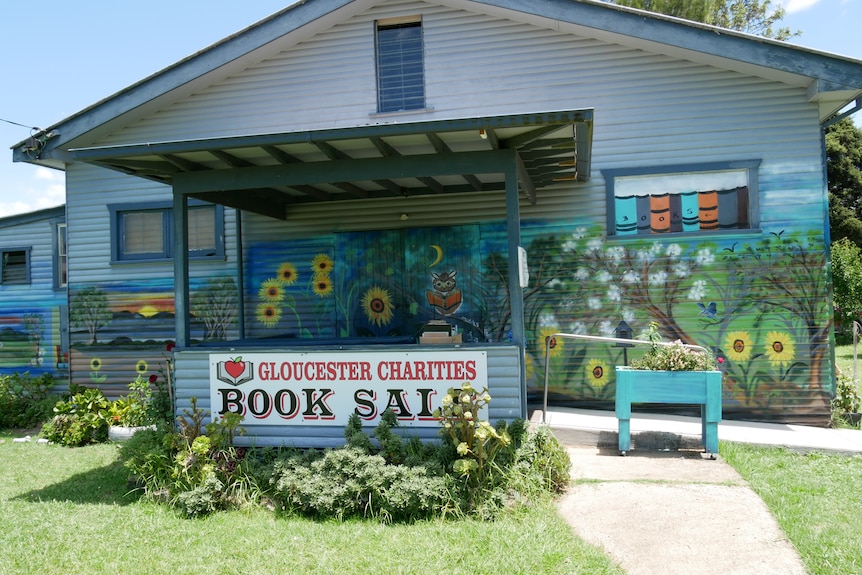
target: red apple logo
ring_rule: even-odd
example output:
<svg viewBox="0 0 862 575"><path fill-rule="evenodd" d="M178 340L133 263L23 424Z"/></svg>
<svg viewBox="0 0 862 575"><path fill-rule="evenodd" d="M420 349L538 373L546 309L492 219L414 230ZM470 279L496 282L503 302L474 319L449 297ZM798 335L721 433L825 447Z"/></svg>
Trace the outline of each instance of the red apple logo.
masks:
<svg viewBox="0 0 862 575"><path fill-rule="evenodd" d="M238 379L245 371L246 367L246 363L242 360L241 355L224 363L225 370L229 375L235 379Z"/></svg>
<svg viewBox="0 0 862 575"><path fill-rule="evenodd" d="M235 358L229 358L224 361L219 361L217 365L217 372L216 376L218 380L236 386L240 385L253 379L254 368L252 362L244 361L240 355Z"/></svg>

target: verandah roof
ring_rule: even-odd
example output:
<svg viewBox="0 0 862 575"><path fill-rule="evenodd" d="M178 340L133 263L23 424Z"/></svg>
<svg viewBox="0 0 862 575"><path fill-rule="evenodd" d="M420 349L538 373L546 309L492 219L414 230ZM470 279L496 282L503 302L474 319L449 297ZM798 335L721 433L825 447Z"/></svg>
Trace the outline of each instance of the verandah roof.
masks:
<svg viewBox="0 0 862 575"><path fill-rule="evenodd" d="M535 204L538 190L563 181L587 181L590 173L593 111L589 109L408 123L393 123L327 130L70 149L74 159L171 185L179 194L286 220L290 207L300 203L504 190L506 185L504 173L514 161L519 188Z"/></svg>

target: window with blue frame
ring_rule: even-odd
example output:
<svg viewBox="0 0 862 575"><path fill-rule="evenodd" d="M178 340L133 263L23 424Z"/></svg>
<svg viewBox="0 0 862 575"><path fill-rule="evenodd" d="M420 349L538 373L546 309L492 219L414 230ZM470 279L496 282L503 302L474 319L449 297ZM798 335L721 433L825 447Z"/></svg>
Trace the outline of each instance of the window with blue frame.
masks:
<svg viewBox="0 0 862 575"><path fill-rule="evenodd" d="M699 233L754 229L759 226L757 170L760 160L604 170L608 203L608 235L622 238L656 234Z"/></svg>
<svg viewBox="0 0 862 575"><path fill-rule="evenodd" d="M30 283L30 247L25 248L8 248L0 249L0 284L5 285L25 285Z"/></svg>
<svg viewBox="0 0 862 575"><path fill-rule="evenodd" d="M424 52L421 20L415 18L378 21L376 25L376 54L378 101L378 113L425 109L424 62Z"/></svg>
<svg viewBox="0 0 862 575"><path fill-rule="evenodd" d="M127 204L110 206L112 235L112 261L118 262L125 261L168 260L174 258L173 213L171 204L165 202L155 203ZM223 207L202 202L190 202L188 210L188 246L190 258L224 258L223 224Z"/></svg>

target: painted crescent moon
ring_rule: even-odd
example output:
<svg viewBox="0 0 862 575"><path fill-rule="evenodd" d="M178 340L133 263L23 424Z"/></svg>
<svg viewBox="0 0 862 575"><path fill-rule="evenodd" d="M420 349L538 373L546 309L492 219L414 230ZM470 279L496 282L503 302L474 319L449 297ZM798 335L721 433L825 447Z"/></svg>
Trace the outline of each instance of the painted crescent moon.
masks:
<svg viewBox="0 0 862 575"><path fill-rule="evenodd" d="M433 244L429 246L434 249L436 253L436 259L428 266L429 268L433 267L442 261L443 255L443 251L441 246Z"/></svg>

